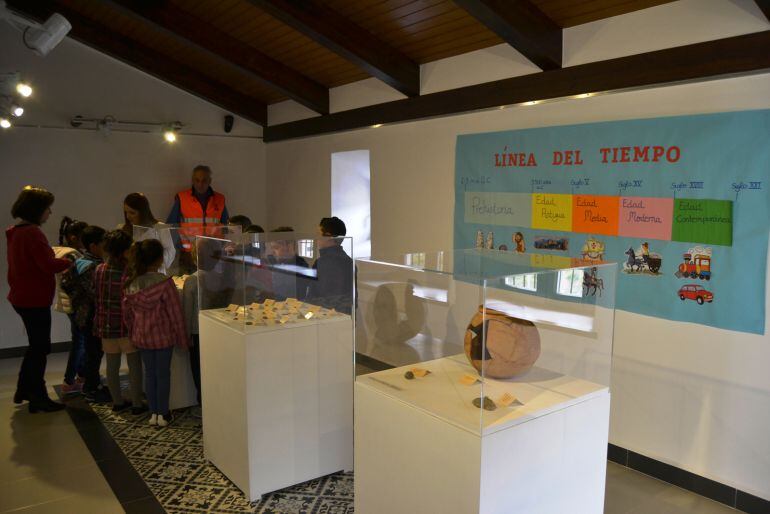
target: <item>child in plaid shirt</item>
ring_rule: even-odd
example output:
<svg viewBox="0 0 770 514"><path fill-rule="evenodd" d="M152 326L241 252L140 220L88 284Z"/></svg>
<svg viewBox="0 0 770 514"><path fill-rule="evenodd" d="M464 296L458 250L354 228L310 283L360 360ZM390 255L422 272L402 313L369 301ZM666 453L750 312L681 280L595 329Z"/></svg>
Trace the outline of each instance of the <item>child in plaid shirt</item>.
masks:
<svg viewBox="0 0 770 514"><path fill-rule="evenodd" d="M171 360L175 345L186 349L188 345L187 337L179 294L171 278L157 271L163 264L163 247L159 240L149 239L133 244L129 259L129 270L124 285L123 314L131 342L139 349L144 366L146 394L151 414L148 424L166 427L172 419L169 407Z"/></svg>
<svg viewBox="0 0 770 514"><path fill-rule="evenodd" d="M104 248L107 258L106 262L97 266L94 277L96 297L96 308L94 328L95 334L102 338L102 346L107 360L107 383L112 396L113 412L118 412L130 407L132 414L136 415L145 411L142 402L142 367L140 354L128 338L128 333L123 321L122 302L128 252L132 243L132 237L120 230L113 230L104 236ZM130 404L123 399L120 386L121 353L125 353L128 365L131 400Z"/></svg>

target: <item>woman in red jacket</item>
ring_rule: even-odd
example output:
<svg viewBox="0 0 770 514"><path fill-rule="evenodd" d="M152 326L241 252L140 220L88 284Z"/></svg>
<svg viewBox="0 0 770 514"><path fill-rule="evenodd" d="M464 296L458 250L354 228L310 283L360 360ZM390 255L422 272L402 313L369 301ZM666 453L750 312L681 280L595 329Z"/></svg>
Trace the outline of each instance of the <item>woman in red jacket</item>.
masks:
<svg viewBox="0 0 770 514"><path fill-rule="evenodd" d="M42 188L27 186L22 191L11 209L11 215L21 221L6 230L9 292L8 298L14 309L21 317L28 335L29 345L21 365L14 402L18 404L25 400L29 400L29 412L51 412L63 409L64 405L51 400L48 396L44 378L47 359L51 349L51 310L56 286L55 275L71 266L71 260L56 257L40 227L50 216L55 195Z"/></svg>

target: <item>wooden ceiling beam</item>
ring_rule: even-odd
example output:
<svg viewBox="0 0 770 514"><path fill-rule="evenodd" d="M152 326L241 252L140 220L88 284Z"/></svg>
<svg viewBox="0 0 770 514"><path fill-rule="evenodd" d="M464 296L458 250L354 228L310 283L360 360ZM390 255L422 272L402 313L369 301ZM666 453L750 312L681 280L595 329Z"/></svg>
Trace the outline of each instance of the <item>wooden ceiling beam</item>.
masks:
<svg viewBox="0 0 770 514"><path fill-rule="evenodd" d="M455 4L462 8L540 68L544 70L560 69L562 65L562 29L547 16L528 0L454 0Z"/></svg>
<svg viewBox="0 0 770 514"><path fill-rule="evenodd" d="M265 127L264 140L270 142L363 128L379 124L403 122L511 105L531 101L570 97L578 94L627 90L765 72L770 70L770 30L760 32L602 61L552 70L455 89L336 113L330 115Z"/></svg>
<svg viewBox="0 0 770 514"><path fill-rule="evenodd" d="M770 21L770 0L755 0L755 2L768 20Z"/></svg>
<svg viewBox="0 0 770 514"><path fill-rule="evenodd" d="M144 46L129 38L114 33L59 2L44 0L37 0L33 2L26 0L6 0L7 5L16 12L42 22L55 12L64 15L72 26L69 36L82 43L140 70L239 116L265 127L267 119L267 108L264 103L234 90L226 84L219 82L200 72L171 59L151 48Z"/></svg>
<svg viewBox="0 0 770 514"><path fill-rule="evenodd" d="M327 88L293 69L273 59L238 39L166 1L109 0L111 4L121 9L121 11L155 27L188 45L191 45L221 61L238 69L259 82L279 91L299 103L321 114L329 114L329 94Z"/></svg>
<svg viewBox="0 0 770 514"><path fill-rule="evenodd" d="M420 96L420 66L394 48L379 40L372 34L316 0L250 0L250 2L272 16L307 36L409 97Z"/></svg>

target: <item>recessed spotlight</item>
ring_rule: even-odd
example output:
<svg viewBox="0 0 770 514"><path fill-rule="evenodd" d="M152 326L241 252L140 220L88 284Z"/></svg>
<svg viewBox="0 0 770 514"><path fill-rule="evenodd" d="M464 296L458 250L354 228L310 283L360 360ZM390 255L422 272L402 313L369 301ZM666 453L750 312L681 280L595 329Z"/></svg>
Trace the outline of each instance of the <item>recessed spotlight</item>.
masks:
<svg viewBox="0 0 770 514"><path fill-rule="evenodd" d="M523 102L522 105L526 106L530 106L539 104L541 102L539 101L526 101L528 102Z"/></svg>
<svg viewBox="0 0 770 514"><path fill-rule="evenodd" d="M20 117L23 115L24 111L23 107L19 106L13 106L11 110L12 113L14 117Z"/></svg>
<svg viewBox="0 0 770 514"><path fill-rule="evenodd" d="M16 91L21 95L24 97L28 97L31 96L32 92L33 92L32 87L25 83L18 83L16 87Z"/></svg>
<svg viewBox="0 0 770 514"><path fill-rule="evenodd" d="M2 129L7 129L11 127L11 123L8 119L4 118L0 118L0 127L4 128Z"/></svg>
<svg viewBox="0 0 770 514"><path fill-rule="evenodd" d="M167 142L172 143L176 142L177 139L176 134L173 130L167 130L165 131L164 132L164 138Z"/></svg>
<svg viewBox="0 0 770 514"><path fill-rule="evenodd" d="M593 93L585 93L577 95L573 98L579 99L582 99L587 98L593 96Z"/></svg>
<svg viewBox="0 0 770 514"><path fill-rule="evenodd" d="M383 124L375 124L370 128L378 128L383 126Z"/></svg>

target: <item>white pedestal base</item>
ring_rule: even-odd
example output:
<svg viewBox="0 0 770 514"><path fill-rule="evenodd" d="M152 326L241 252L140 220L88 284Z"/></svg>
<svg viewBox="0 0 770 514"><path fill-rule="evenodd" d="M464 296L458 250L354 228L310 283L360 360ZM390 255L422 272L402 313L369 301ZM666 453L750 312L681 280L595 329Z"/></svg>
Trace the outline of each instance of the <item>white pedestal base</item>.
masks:
<svg viewBox="0 0 770 514"><path fill-rule="evenodd" d="M258 500L263 494L338 471L352 469L353 447L353 364L352 321L349 316L311 323L297 323L274 327L252 328L245 333L201 313L199 317L203 398L203 436L205 456L253 501Z"/></svg>

